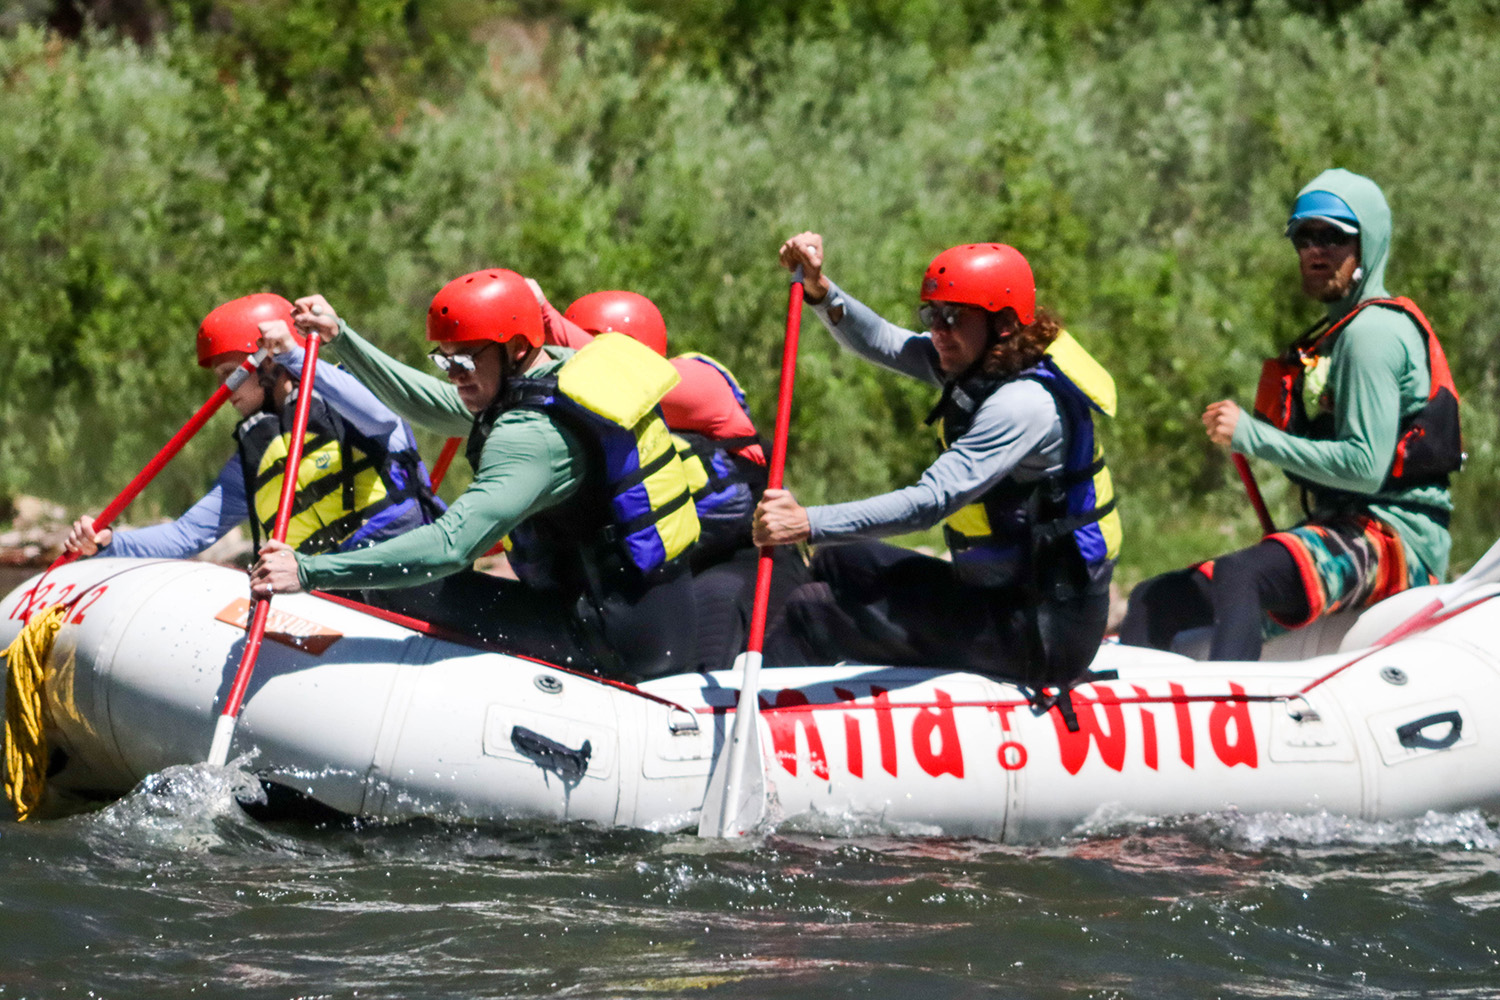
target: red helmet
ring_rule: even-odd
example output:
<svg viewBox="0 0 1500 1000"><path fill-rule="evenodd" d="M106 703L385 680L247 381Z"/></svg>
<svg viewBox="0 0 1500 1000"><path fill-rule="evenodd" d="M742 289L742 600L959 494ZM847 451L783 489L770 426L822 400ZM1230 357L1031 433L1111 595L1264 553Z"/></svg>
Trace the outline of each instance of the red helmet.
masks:
<svg viewBox="0 0 1500 1000"><path fill-rule="evenodd" d="M667 333L663 318L654 303L645 296L629 291L598 291L581 297L570 305L564 314L566 318L590 333L617 332L626 334L664 357L667 351Z"/></svg>
<svg viewBox="0 0 1500 1000"><path fill-rule="evenodd" d="M232 300L217 307L206 316L198 329L196 341L198 364L203 367L209 367L212 358L231 351L253 354L258 348L259 323L278 319L285 321L300 345L305 339L298 334L292 318L292 304L280 295L268 293L259 293Z"/></svg>
<svg viewBox="0 0 1500 1000"><path fill-rule="evenodd" d="M434 297L428 310L426 324L427 336L430 341L459 341L488 340L502 343L520 337L534 347L541 346L544 338L542 312L535 295L522 276L507 269L490 269L464 275L449 282Z"/></svg>
<svg viewBox="0 0 1500 1000"><path fill-rule="evenodd" d="M922 284L920 300L949 302L977 306L995 313L1007 307L1014 309L1021 324L1030 325L1035 319L1035 285L1032 269L1022 254L1008 245L993 243L959 245L940 253L928 266Z"/></svg>

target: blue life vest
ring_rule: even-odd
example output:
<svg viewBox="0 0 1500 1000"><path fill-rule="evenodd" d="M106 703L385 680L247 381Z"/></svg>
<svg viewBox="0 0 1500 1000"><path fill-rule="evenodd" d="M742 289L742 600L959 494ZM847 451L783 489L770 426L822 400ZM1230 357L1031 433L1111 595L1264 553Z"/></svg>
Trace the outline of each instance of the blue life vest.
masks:
<svg viewBox="0 0 1500 1000"><path fill-rule="evenodd" d="M767 485L767 467L737 453L750 446L763 444L758 434L714 439L701 432L672 426L674 441L685 468L701 528L700 544L693 557L695 567L716 562L738 550L751 545L751 525L754 509ZM708 365L724 379L745 416L754 424L743 391L727 368L713 358L696 352L679 356Z"/></svg>

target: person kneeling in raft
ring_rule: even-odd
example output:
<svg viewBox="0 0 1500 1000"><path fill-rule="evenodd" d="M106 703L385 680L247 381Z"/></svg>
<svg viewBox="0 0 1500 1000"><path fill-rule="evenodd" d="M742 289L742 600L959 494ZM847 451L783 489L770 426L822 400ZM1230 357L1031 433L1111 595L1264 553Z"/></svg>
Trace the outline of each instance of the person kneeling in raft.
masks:
<svg viewBox="0 0 1500 1000"><path fill-rule="evenodd" d="M1088 669L1107 625L1108 589L1121 537L1113 490L1094 432L1094 415L1114 413L1114 381L1052 317L1036 311L1033 274L1025 258L1012 247L993 243L956 246L935 257L922 280L920 317L930 332L916 333L887 322L825 277L823 239L810 231L790 238L779 250L783 266L804 268L807 300L837 341L870 361L943 389L929 422L939 420L944 451L914 485L866 500L804 508L785 490L768 490L754 517L756 544L817 543L813 582L795 592L765 648L768 664L862 663L946 667L1000 676L1033 688L1069 685ZM922 530L942 520L952 562L862 539Z"/></svg>
<svg viewBox="0 0 1500 1000"><path fill-rule="evenodd" d="M427 338L438 343L429 356L447 381L418 372L388 357L347 326L320 295L297 300L297 324L321 332L330 353L398 413L444 437L468 434L467 457L474 471L472 483L436 523L358 552L307 557L269 543L252 570L252 587L258 595L327 587L396 588L443 577L435 596L419 592L403 612L495 641L518 654L620 677L648 677L693 667L696 618L686 558L700 532L687 481L657 404L678 376L664 359L624 335L603 335L581 351L544 346L540 305L520 274L492 268L456 278L436 294L426 315ZM510 562L520 582L475 573L470 564L508 534Z"/></svg>
<svg viewBox="0 0 1500 1000"><path fill-rule="evenodd" d="M270 356L228 399L242 418L234 433L238 453L226 462L209 492L175 521L132 531L94 530L92 517L78 518L64 546L82 556L186 558L204 551L248 518L255 545L272 534L305 355L292 333L293 304L278 294L260 293L225 302L207 314L196 334L197 363L223 381L262 346ZM304 553L346 551L396 536L434 520L445 508L432 492L409 426L349 374L329 365L317 370L308 431L288 533L288 544Z"/></svg>

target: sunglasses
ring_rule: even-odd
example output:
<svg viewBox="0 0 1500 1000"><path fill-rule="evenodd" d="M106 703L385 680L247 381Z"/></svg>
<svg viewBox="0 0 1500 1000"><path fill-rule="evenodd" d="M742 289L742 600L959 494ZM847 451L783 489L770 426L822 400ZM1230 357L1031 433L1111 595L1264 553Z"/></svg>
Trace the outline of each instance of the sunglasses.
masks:
<svg viewBox="0 0 1500 1000"><path fill-rule="evenodd" d="M475 359L486 350L497 345L490 343L476 351L468 353L458 353L448 354L439 349L429 353L428 357L439 370L445 374L455 371L473 373L476 369Z"/></svg>
<svg viewBox="0 0 1500 1000"><path fill-rule="evenodd" d="M1355 242L1358 238L1356 234L1349 234L1334 228L1326 228L1308 229L1304 228L1299 230L1290 237L1291 242L1295 249L1299 251L1311 248L1327 248L1347 246Z"/></svg>
<svg viewBox="0 0 1500 1000"><path fill-rule="evenodd" d="M926 303L919 307L917 315L922 325L929 330L946 329L953 329L969 306L946 304L938 305L931 303Z"/></svg>

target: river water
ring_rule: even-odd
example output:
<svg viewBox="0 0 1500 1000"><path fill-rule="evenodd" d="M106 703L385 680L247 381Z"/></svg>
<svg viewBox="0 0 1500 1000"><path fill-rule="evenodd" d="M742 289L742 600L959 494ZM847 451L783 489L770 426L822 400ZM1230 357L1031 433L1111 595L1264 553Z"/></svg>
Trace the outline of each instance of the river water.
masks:
<svg viewBox="0 0 1500 1000"><path fill-rule="evenodd" d="M743 850L706 845L692 837L555 827L371 826L256 821L235 803L258 789L242 771L198 766L171 769L100 812L37 823L0 822L0 998L323 997L1155 997L1500 997L1500 832L1492 818L1469 812L1399 823L1357 823L1331 816L1213 815L1085 829L1060 842L1016 847L976 841L782 831Z"/></svg>

